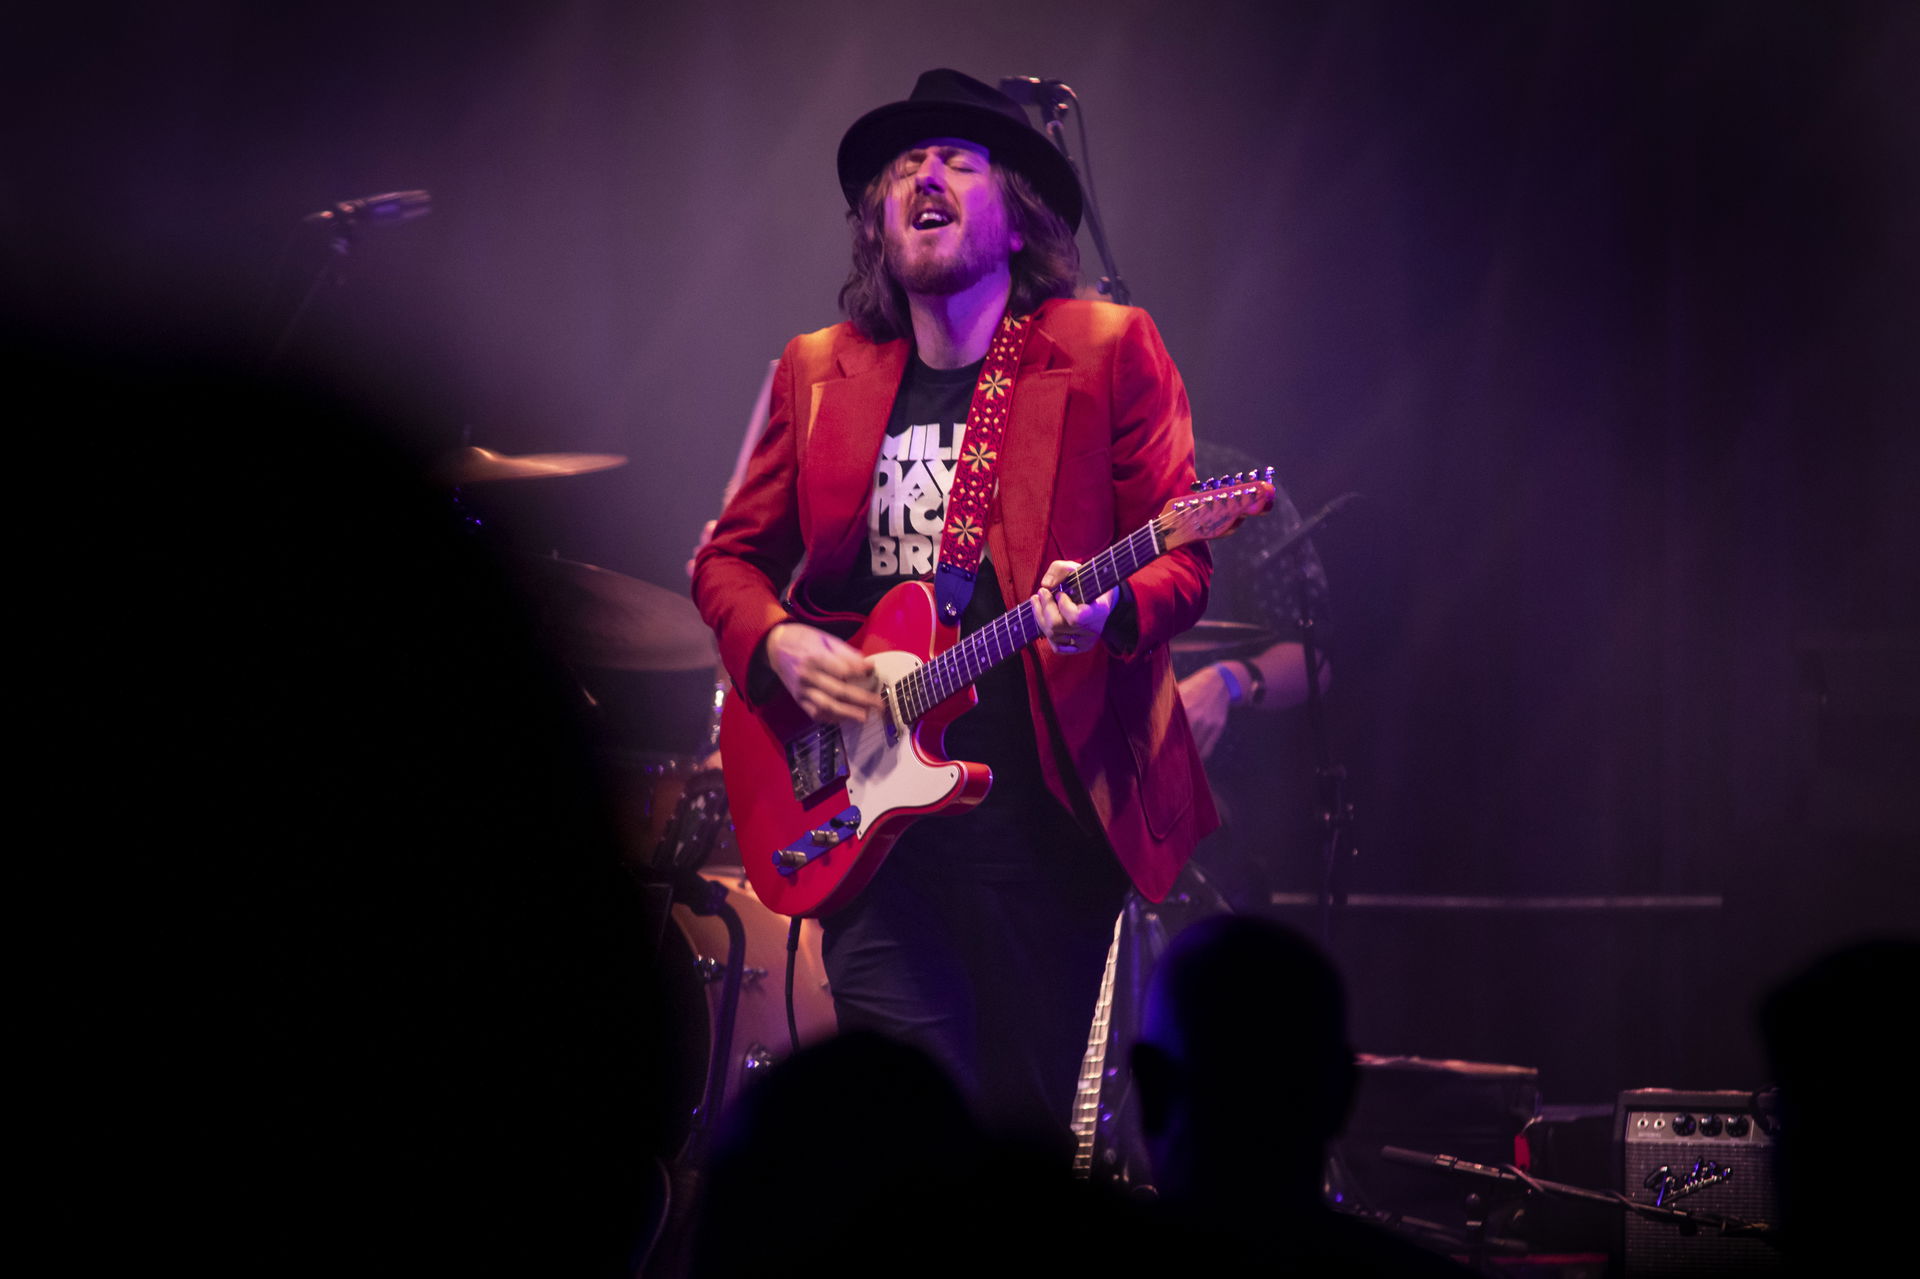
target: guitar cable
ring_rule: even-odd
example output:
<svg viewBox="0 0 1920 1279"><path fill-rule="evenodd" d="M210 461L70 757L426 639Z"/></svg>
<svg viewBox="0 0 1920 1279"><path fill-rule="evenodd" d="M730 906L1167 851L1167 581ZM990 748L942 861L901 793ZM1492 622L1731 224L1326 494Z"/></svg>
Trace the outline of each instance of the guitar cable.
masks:
<svg viewBox="0 0 1920 1279"><path fill-rule="evenodd" d="M797 965L797 954L803 918L795 915L790 921L787 945L787 960L784 991L786 1016L790 1039L791 1052L797 1053L800 1047L795 1010L794 992L795 972Z"/></svg>

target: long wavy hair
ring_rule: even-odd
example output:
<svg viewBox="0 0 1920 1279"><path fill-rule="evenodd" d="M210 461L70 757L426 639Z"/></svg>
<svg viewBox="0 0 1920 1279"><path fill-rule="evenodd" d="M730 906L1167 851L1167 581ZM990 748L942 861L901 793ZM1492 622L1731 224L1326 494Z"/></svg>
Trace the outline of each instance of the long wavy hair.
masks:
<svg viewBox="0 0 1920 1279"><path fill-rule="evenodd" d="M1062 218L1044 203L1026 177L995 162L990 169L1008 210L1010 228L1020 234L1023 244L1010 260L1012 284L1008 310L1015 315L1028 313L1046 299L1071 296L1079 278L1079 254L1074 235ZM885 259L883 222L886 186L893 167L886 167L869 182L859 202L847 214L852 237L852 269L839 295L840 306L859 333L873 341L884 342L911 335L911 324L905 292L888 269Z"/></svg>

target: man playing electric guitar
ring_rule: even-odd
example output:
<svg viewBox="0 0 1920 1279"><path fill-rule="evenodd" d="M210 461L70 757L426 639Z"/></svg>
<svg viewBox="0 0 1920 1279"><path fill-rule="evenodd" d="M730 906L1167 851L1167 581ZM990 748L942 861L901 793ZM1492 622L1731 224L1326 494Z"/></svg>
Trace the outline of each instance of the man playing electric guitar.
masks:
<svg viewBox="0 0 1920 1279"><path fill-rule="evenodd" d="M853 726L887 715L872 660L834 631L835 618L859 618L900 581L932 579L960 634L973 633L1028 598L1044 639L989 670L975 685L979 702L948 727L941 755L990 766L992 786L978 806L912 821L864 888L822 910L825 957L841 1026L874 1028L926 1047L968 1087L990 1122L1063 1135L1109 939L1129 879L1156 901L1216 818L1204 773L1176 693L1165 644L1205 610L1210 559L1198 543L1163 554L1096 599L1057 589L1081 563L1139 528L1194 481L1189 405L1177 371L1144 311L1073 299L1082 195L1071 168L1006 96L945 69L923 74L909 99L868 113L845 134L837 162L854 238L854 269L840 299L850 322L794 339L775 373L769 427L695 566L694 597L717 639L737 697L754 711ZM775 767L751 784L804 789ZM728 779L738 813L743 782L728 746Z"/></svg>

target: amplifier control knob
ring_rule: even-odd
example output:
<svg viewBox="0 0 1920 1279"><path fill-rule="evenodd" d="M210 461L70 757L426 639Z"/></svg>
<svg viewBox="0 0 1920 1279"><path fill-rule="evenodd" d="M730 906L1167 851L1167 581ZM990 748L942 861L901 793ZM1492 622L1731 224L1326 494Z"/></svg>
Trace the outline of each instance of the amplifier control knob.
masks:
<svg viewBox="0 0 1920 1279"><path fill-rule="evenodd" d="M1741 1114L1727 1116L1726 1125L1726 1130L1729 1136L1740 1137L1746 1135L1750 1126L1748 1116Z"/></svg>
<svg viewBox="0 0 1920 1279"><path fill-rule="evenodd" d="M1678 1136L1689 1136L1695 1131L1696 1123L1693 1115L1682 1113L1674 1116L1672 1122L1672 1131Z"/></svg>
<svg viewBox="0 0 1920 1279"><path fill-rule="evenodd" d="M1721 1133L1723 1124L1722 1117L1716 1114L1707 1114L1700 1117L1699 1130L1703 1136L1717 1136Z"/></svg>

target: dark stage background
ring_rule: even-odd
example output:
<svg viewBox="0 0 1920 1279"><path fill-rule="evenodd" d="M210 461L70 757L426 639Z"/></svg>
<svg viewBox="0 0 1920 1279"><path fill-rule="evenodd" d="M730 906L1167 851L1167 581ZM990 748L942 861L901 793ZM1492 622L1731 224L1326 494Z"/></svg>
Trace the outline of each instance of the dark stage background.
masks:
<svg viewBox="0 0 1920 1279"><path fill-rule="evenodd" d="M9 132L25 166L1 204L16 301L38 322L170 342L263 343L319 259L297 218L345 197L416 186L434 192L431 218L363 238L345 286L327 291L299 334L292 361L373 400L402 405L421 443L629 453L628 468L492 497L527 540L574 558L669 585L718 499L764 367L791 334L831 323L846 256L832 155L844 126L934 66L1065 79L1085 104L1097 190L1123 271L1185 372L1198 429L1271 461L1304 509L1351 488L1367 500L1319 543L1334 590L1337 680L1329 710L1363 824L1353 888L1375 894L1723 897L1720 909L1543 912L1368 909L1340 936L1363 1049L1537 1063L1550 1101L1603 1100L1623 1086L1749 1087L1763 1082L1747 1022L1756 991L1820 947L1915 921L1915 581L1920 248L1920 6L1900 3L817 3L345 3L179 5L21 35ZM680 746L697 681L608 681L609 712L632 741ZM1275 849L1285 887L1311 888L1312 852ZM58 437L68 425L40 410L13 428Z"/></svg>

